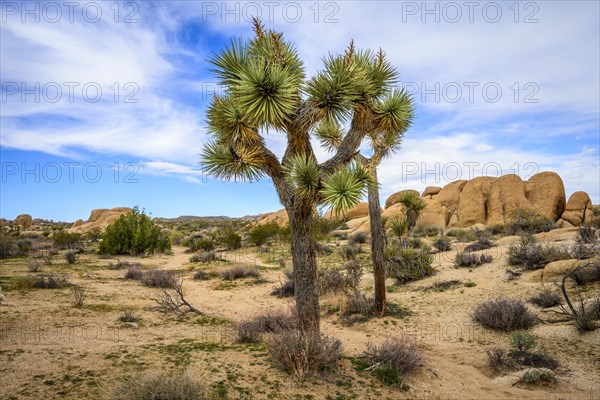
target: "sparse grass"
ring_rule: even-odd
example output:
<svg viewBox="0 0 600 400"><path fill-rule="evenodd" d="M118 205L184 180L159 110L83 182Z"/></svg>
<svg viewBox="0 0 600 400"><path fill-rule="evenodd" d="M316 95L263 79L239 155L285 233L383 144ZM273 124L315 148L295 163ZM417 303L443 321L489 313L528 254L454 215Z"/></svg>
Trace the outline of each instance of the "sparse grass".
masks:
<svg viewBox="0 0 600 400"><path fill-rule="evenodd" d="M458 267L469 267L467 268L476 267L482 265L482 264L492 262L493 259L491 255L481 254L475 254L468 251L458 252L455 257L455 265Z"/></svg>
<svg viewBox="0 0 600 400"><path fill-rule="evenodd" d="M497 371L501 371L505 369L511 369L513 366L513 362L505 350L499 348L495 348L487 351L488 363L493 369Z"/></svg>
<svg viewBox="0 0 600 400"><path fill-rule="evenodd" d="M592 244L596 243L597 240L596 229L590 226L583 226L578 229L578 233L576 238L576 242L580 244Z"/></svg>
<svg viewBox="0 0 600 400"><path fill-rule="evenodd" d="M520 329L527 329L536 324L536 318L527 308L521 300L504 298L497 298L499 299L485 301L476 306L473 312L473 317L475 321L489 328L502 331L510 331Z"/></svg>
<svg viewBox="0 0 600 400"><path fill-rule="evenodd" d="M84 306L87 295L87 291L85 287L83 286L75 285L71 287L71 302L74 307L79 308L83 308Z"/></svg>
<svg viewBox="0 0 600 400"><path fill-rule="evenodd" d="M450 237L455 237L458 241L463 242L470 242L478 240L477 239L477 237L476 232L470 229L452 229L448 231L446 235Z"/></svg>
<svg viewBox="0 0 600 400"><path fill-rule="evenodd" d="M557 306L562 303L561 298L559 294L548 289L545 289L532 296L529 300L531 303L543 308L547 308Z"/></svg>
<svg viewBox="0 0 600 400"><path fill-rule="evenodd" d="M237 265L235 266L229 267L219 272L219 276L224 280L232 281L234 280L246 278L259 278L260 276L258 271L255 267L249 266Z"/></svg>
<svg viewBox="0 0 600 400"><path fill-rule="evenodd" d="M294 329L280 332L272 335L268 343L268 352L273 363L279 368L295 377L297 379L301 380L309 376L315 376L316 374L334 370L337 366L342 354L341 342L339 340L311 330L305 331Z"/></svg>
<svg viewBox="0 0 600 400"><path fill-rule="evenodd" d="M133 310L127 309L122 312L118 319L121 322L136 323L140 320L139 319L135 314Z"/></svg>
<svg viewBox="0 0 600 400"><path fill-rule="evenodd" d="M125 379L114 388L112 395L112 399L119 400L201 400L206 398L204 385L187 373L179 374L168 374L163 372L148 376L134 375Z"/></svg>

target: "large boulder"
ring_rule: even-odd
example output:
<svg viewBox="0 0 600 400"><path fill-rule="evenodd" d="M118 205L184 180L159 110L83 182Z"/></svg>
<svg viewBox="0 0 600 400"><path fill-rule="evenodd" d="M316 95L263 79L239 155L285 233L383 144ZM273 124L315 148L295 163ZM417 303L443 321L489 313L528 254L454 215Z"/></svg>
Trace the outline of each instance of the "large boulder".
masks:
<svg viewBox="0 0 600 400"><path fill-rule="evenodd" d="M464 180L458 180L447 185L443 187L441 191L436 195L437 200L439 201L442 206L446 207L448 214L447 224L451 216L455 214L458 207L461 192L468 181Z"/></svg>
<svg viewBox="0 0 600 400"><path fill-rule="evenodd" d="M543 270L542 277L542 281L544 282L561 281L564 275L571 272L576 268L582 265L589 263L589 260L567 259L569 260L561 260L552 262L546 265Z"/></svg>
<svg viewBox="0 0 600 400"><path fill-rule="evenodd" d="M30 228L33 222L31 215L27 214L21 214L16 217L15 221L16 223L21 229L26 230Z"/></svg>
<svg viewBox="0 0 600 400"><path fill-rule="evenodd" d="M579 191L572 194L569 199L566 205L565 210L562 214L561 219L569 223L574 226L580 226L584 223L586 216L586 211L591 210L592 204L588 194L582 191ZM588 218L591 218L588 212Z"/></svg>
<svg viewBox="0 0 600 400"><path fill-rule="evenodd" d="M467 182L460 193L459 202L456 212L456 218L451 225L453 227L467 227L479 223L485 223L487 218L486 209L486 203L491 190L492 182L496 179L489 177L477 177Z"/></svg>
<svg viewBox="0 0 600 400"><path fill-rule="evenodd" d="M486 221L481 222L490 225L506 223L514 211L520 208L525 209L532 208L526 196L526 185L517 174L509 174L497 178L491 182L491 187L488 194L487 205L487 216Z"/></svg>
<svg viewBox="0 0 600 400"><path fill-rule="evenodd" d="M542 215L556 221L560 218L565 209L566 203L566 198L564 185L560 176L553 172L546 171L534 175L525 183L526 187L526 196L532 207Z"/></svg>
<svg viewBox="0 0 600 400"><path fill-rule="evenodd" d="M421 211L421 216L417 222L417 227L435 227L441 231L443 231L446 227L447 214L448 212L446 207L442 206L439 201L435 198L425 198L424 201L426 203L426 207Z"/></svg>
<svg viewBox="0 0 600 400"><path fill-rule="evenodd" d="M369 215L369 204L366 202L361 202L347 211L340 216L343 221L348 221L353 219L362 218ZM335 218L335 215L330 211L324 214L324 218L333 219Z"/></svg>
<svg viewBox="0 0 600 400"><path fill-rule="evenodd" d="M395 204L397 204L401 196L405 193L412 192L416 194L418 196L420 196L419 192L415 190L409 189L408 190L404 190L397 192L393 194L389 197L388 198L385 203L385 207L386 209L390 207Z"/></svg>
<svg viewBox="0 0 600 400"><path fill-rule="evenodd" d="M78 219L68 230L70 233L79 233L83 234L94 231L102 232L110 225L120 218L121 215L126 214L132 211L132 209L127 207L118 207L110 209L96 209L91 211L88 221L84 222Z"/></svg>
<svg viewBox="0 0 600 400"><path fill-rule="evenodd" d="M423 197L427 197L432 198L433 196L438 194L442 189L441 187L433 186L427 186L421 196Z"/></svg>

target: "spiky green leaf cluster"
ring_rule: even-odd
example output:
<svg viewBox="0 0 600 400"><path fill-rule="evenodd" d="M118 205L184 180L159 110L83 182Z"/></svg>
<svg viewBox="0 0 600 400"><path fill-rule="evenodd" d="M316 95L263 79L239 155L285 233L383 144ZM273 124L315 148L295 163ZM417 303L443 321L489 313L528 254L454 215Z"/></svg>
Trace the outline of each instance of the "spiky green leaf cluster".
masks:
<svg viewBox="0 0 600 400"><path fill-rule="evenodd" d="M214 142L206 144L201 155L203 160L202 164L205 172L218 178L225 180L254 181L259 179L264 175L261 169L262 157L262 152L260 147L254 147L250 146L237 149L224 143Z"/></svg>
<svg viewBox="0 0 600 400"><path fill-rule="evenodd" d="M303 155L293 155L288 161L285 167L286 178L293 187L298 195L305 198L314 198L318 191L320 183L320 175L318 163L314 157Z"/></svg>
<svg viewBox="0 0 600 400"><path fill-rule="evenodd" d="M334 215L338 216L347 210L359 203L360 199L366 194L369 185L376 184L371 176L361 163L355 162L348 169L340 170L332 174L323 184L323 188L321 192L324 204L329 206Z"/></svg>
<svg viewBox="0 0 600 400"><path fill-rule="evenodd" d="M315 128L314 133L317 138L322 146L329 151L332 151L338 148L342 141L343 133L342 129L336 121L326 118L321 121L321 123Z"/></svg>

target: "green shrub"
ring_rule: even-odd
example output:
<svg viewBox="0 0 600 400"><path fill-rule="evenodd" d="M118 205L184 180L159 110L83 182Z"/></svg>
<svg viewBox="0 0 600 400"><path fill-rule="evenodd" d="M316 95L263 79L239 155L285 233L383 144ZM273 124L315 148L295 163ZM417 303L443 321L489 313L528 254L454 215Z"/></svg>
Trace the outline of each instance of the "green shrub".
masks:
<svg viewBox="0 0 600 400"><path fill-rule="evenodd" d="M188 247L190 252L196 252L201 250L205 252L209 252L214 250L215 246L215 242L212 238L199 235L200 236L193 236L189 239L188 243Z"/></svg>
<svg viewBox="0 0 600 400"><path fill-rule="evenodd" d="M400 238L404 236L408 230L408 223L406 219L404 218L397 218L399 217L392 219L390 226L390 229L395 236Z"/></svg>
<svg viewBox="0 0 600 400"><path fill-rule="evenodd" d="M515 351L522 352L526 352L534 348L536 344L536 340L534 336L526 332L519 330L512 332L510 339L510 343L512 347Z"/></svg>
<svg viewBox="0 0 600 400"><path fill-rule="evenodd" d="M232 231L230 231L224 236L222 240L225 245L226 245L228 250L236 250L242 247L242 240L241 236L236 233Z"/></svg>
<svg viewBox="0 0 600 400"><path fill-rule="evenodd" d="M523 382L528 383L534 383L539 381L552 382L556 381L556 377L552 371L544 368L538 369L531 369L526 372L522 378Z"/></svg>
<svg viewBox="0 0 600 400"><path fill-rule="evenodd" d="M158 252L165 252L170 251L171 247L170 239L168 233L164 231L142 211L140 212L136 206L130 213L123 215L114 223L108 227L99 245L99 252L103 254L120 255L126 254L135 255Z"/></svg>
<svg viewBox="0 0 600 400"><path fill-rule="evenodd" d="M509 221L506 226L506 230L507 234L511 235L527 233L533 234L550 231L556 227L554 221L546 217L541 216L536 210L530 209L517 209L511 213Z"/></svg>
<svg viewBox="0 0 600 400"><path fill-rule="evenodd" d="M432 266L433 256L430 251L430 248L426 246L420 249L416 249L407 247L402 247L398 249L398 254L390 259L388 263L388 277L396 279L397 284L409 282L431 276L436 272Z"/></svg>
<svg viewBox="0 0 600 400"><path fill-rule="evenodd" d="M267 224L259 225L250 230L249 234L249 238L250 242L258 246L262 246L268 242L268 240L276 236L280 233L281 228L276 222L268 223Z"/></svg>
<svg viewBox="0 0 600 400"><path fill-rule="evenodd" d="M54 242L55 246L60 249L70 249L80 244L81 240L81 234L77 233L70 233L64 230L58 230L60 231L55 231L52 237Z"/></svg>

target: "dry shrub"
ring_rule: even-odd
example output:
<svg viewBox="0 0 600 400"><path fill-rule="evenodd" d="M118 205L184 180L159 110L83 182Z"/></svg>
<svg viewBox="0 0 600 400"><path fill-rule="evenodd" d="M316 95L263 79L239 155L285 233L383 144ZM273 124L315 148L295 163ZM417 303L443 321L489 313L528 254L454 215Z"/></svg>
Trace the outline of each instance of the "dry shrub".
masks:
<svg viewBox="0 0 600 400"><path fill-rule="evenodd" d="M78 255L76 251L74 250L68 250L64 255L65 261L69 264L73 264L77 261Z"/></svg>
<svg viewBox="0 0 600 400"><path fill-rule="evenodd" d="M124 279L129 280L141 280L144 274L144 272L140 265L133 265L129 267L128 268L124 276Z"/></svg>
<svg viewBox="0 0 600 400"><path fill-rule="evenodd" d="M197 270L194 274L192 278L194 280L209 280L216 277L218 275L217 274L211 271Z"/></svg>
<svg viewBox="0 0 600 400"><path fill-rule="evenodd" d="M438 250L441 252L450 251L452 247L451 244L451 240L447 237L445 236L437 238L433 243L433 246Z"/></svg>
<svg viewBox="0 0 600 400"><path fill-rule="evenodd" d="M68 277L64 275L44 275L33 278L35 279L32 286L33 288L42 289L58 289L67 287L71 286Z"/></svg>
<svg viewBox="0 0 600 400"><path fill-rule="evenodd" d="M337 339L312 330L305 331L297 329L283 331L272 335L268 343L268 352L273 362L276 366L292 375L296 378L301 380L308 376L312 376L322 372L334 370L337 366L342 354L342 349L341 342Z"/></svg>
<svg viewBox="0 0 600 400"><path fill-rule="evenodd" d="M369 236L370 235L366 232L359 232L352 235L349 239L348 244L353 245L366 243Z"/></svg>
<svg viewBox="0 0 600 400"><path fill-rule="evenodd" d="M131 323L140 321L139 320L139 319L135 314L133 310L128 309L123 311L121 315L119 316L118 320L122 322L129 322Z"/></svg>
<svg viewBox="0 0 600 400"><path fill-rule="evenodd" d="M533 304L543 308L547 308L557 306L561 304L561 298L559 294L548 289L544 289L546 290L541 291L535 295L528 300Z"/></svg>
<svg viewBox="0 0 600 400"><path fill-rule="evenodd" d="M383 367L391 368L398 372L400 376L405 376L417 370L423 363L423 358L420 349L411 341L404 336L399 338L391 338L385 340L379 344L369 343L364 353L365 358L369 364L372 370Z"/></svg>
<svg viewBox="0 0 600 400"><path fill-rule="evenodd" d="M72 286L71 289L71 301L74 307L78 308L82 308L84 305L87 295L87 291L85 287L83 286Z"/></svg>
<svg viewBox="0 0 600 400"><path fill-rule="evenodd" d="M125 379L114 389L111 398L115 400L201 400L206 398L204 386L189 374L185 373L175 374L169 374L162 372L147 376L135 375Z"/></svg>
<svg viewBox="0 0 600 400"><path fill-rule="evenodd" d="M143 273L140 281L144 285L148 287L161 288L171 288L175 287L176 281L175 277L172 271L162 270L150 270Z"/></svg>
<svg viewBox="0 0 600 400"><path fill-rule="evenodd" d="M260 275L258 271L255 267L238 265L223 269L219 274L222 279L231 281L244 278L259 278Z"/></svg>
<svg viewBox="0 0 600 400"><path fill-rule="evenodd" d="M498 299L486 301L476 306L473 312L473 317L475 321L480 323L484 326L493 329L504 331L510 331L520 329L527 329L536 324L536 318L527 308L521 300L504 298L498 298Z"/></svg>
<svg viewBox="0 0 600 400"><path fill-rule="evenodd" d="M536 242L532 236L523 236L517 244L510 245L508 249L508 257L507 259L509 264L519 266L526 270L535 270L543 268L549 263L555 261L573 258L573 255L569 249L553 245L542 245Z"/></svg>
<svg viewBox="0 0 600 400"><path fill-rule="evenodd" d="M469 251L465 251L463 252L458 252L455 257L455 265L459 267L476 267L486 263L492 262L493 258L491 255L481 254L475 254Z"/></svg>
<svg viewBox="0 0 600 400"><path fill-rule="evenodd" d="M497 371L501 371L505 369L513 369L514 363L505 350L499 348L495 348L487 351L488 363L493 369Z"/></svg>
<svg viewBox="0 0 600 400"><path fill-rule="evenodd" d="M289 311L269 311L252 319L241 321L234 325L234 330L236 334L236 339L238 342L249 343L255 343L261 341L263 334L268 333L276 333L297 328L297 321L291 310Z"/></svg>
<svg viewBox="0 0 600 400"><path fill-rule="evenodd" d="M389 261L387 271L389 277L396 279L397 284L405 283L425 278L433 275L436 271L431 264L433 260L433 256L430 252L429 248L425 247L418 249L407 247L400 247L397 252Z"/></svg>
<svg viewBox="0 0 600 400"><path fill-rule="evenodd" d="M597 239L596 235L596 231L597 230L592 227L588 226L584 226L579 228L577 237L576 238L576 242L582 244L593 244L595 243Z"/></svg>
<svg viewBox="0 0 600 400"><path fill-rule="evenodd" d="M465 247L464 251L467 252L479 251L489 249L495 245L490 234L483 232L478 231L476 234L478 238L476 242L469 245Z"/></svg>
<svg viewBox="0 0 600 400"><path fill-rule="evenodd" d="M586 265L586 268L577 269L577 270L573 272L572 277L577 285L582 285L598 281L600 281L600 262L594 261Z"/></svg>
<svg viewBox="0 0 600 400"><path fill-rule="evenodd" d="M136 262L132 262L121 260L117 260L115 263L111 262L108 264L107 268L111 270L120 270L134 268L141 270L143 268L141 263Z"/></svg>
<svg viewBox="0 0 600 400"><path fill-rule="evenodd" d="M365 318L369 318L374 315L375 311L375 300L373 296L368 296L363 293L355 291L346 295L341 307L341 316L346 317L354 315L358 315Z"/></svg>
<svg viewBox="0 0 600 400"><path fill-rule="evenodd" d="M339 246L338 251L341 257L346 260L353 260L358 254L362 253L362 248L358 245L354 244L354 245L349 244L347 245Z"/></svg>
<svg viewBox="0 0 600 400"><path fill-rule="evenodd" d="M279 286L272 290L271 295L276 296L280 298L289 297L293 297L295 293L295 290L293 274L293 269L290 268L283 271L285 279Z"/></svg>
<svg viewBox="0 0 600 400"><path fill-rule="evenodd" d="M207 251L200 254L196 254L192 255L189 259L189 262L194 263L198 262L201 263L208 263L216 260L217 256L215 252L213 251Z"/></svg>

